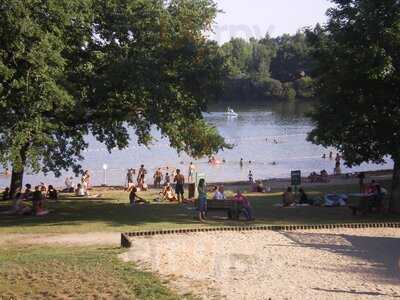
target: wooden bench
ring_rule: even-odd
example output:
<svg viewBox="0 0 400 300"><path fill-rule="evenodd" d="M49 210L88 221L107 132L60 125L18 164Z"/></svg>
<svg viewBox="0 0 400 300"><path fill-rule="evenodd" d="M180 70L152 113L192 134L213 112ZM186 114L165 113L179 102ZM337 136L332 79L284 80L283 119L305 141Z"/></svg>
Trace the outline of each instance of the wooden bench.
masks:
<svg viewBox="0 0 400 300"><path fill-rule="evenodd" d="M226 212L229 219L238 220L239 218L240 213L241 209L239 204L237 202L230 200L208 200L207 203L207 211L224 211ZM195 207L198 207L198 201L196 198L195 203Z"/></svg>

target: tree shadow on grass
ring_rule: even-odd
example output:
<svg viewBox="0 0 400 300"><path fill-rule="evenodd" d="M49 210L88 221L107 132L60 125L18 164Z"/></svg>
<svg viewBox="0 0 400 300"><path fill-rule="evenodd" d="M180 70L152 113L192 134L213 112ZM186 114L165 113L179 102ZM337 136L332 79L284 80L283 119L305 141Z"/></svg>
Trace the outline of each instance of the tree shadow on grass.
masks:
<svg viewBox="0 0 400 300"><path fill-rule="evenodd" d="M301 247L311 248L356 258L357 260L346 268L345 272L351 272L363 274L368 274L368 278L381 283L388 283L396 285L400 285L400 238L387 237L365 236L342 234L310 233L287 232L280 233Z"/></svg>

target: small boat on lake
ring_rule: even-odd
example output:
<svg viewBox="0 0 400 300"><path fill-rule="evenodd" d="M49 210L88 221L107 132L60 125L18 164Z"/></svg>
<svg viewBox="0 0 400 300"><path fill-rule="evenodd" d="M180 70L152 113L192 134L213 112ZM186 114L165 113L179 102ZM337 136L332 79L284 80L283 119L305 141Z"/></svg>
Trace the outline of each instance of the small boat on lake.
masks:
<svg viewBox="0 0 400 300"><path fill-rule="evenodd" d="M225 112L226 116L231 117L237 117L239 116L232 108L228 107L226 113Z"/></svg>

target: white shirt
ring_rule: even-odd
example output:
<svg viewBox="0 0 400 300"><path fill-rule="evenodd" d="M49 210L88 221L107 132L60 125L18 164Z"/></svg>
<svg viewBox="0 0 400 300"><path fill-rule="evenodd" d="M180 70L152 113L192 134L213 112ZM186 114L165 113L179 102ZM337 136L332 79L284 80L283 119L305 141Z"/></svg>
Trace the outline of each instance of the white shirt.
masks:
<svg viewBox="0 0 400 300"><path fill-rule="evenodd" d="M214 194L214 195L213 199L216 200L225 200L225 196L224 193L220 192L221 191L216 191Z"/></svg>

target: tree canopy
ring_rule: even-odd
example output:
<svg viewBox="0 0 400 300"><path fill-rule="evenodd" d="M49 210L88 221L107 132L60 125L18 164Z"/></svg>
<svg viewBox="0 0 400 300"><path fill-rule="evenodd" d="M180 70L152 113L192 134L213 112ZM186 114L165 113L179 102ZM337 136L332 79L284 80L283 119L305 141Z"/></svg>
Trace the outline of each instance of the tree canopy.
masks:
<svg viewBox="0 0 400 300"><path fill-rule="evenodd" d="M0 103L2 114L0 121L0 158L3 165L11 164L13 168L12 184L20 186L24 168L29 167L36 171L53 172L57 175L72 167L77 173L80 169L81 152L87 147L84 137L90 133L110 149L127 147L129 140L128 127L134 127L139 143L147 145L152 142L151 129L155 125L169 141L172 147L196 157L211 154L226 146L225 142L216 129L205 123L201 114L206 108L208 101L218 96L225 71L224 62L219 53L218 44L205 40L203 33L210 27L218 11L213 0L173 0L168 2L161 0L75 0L65 1L49 0L0 0Z"/></svg>
<svg viewBox="0 0 400 300"><path fill-rule="evenodd" d="M311 55L311 47L307 41L304 32L299 32L294 35L285 35L273 38L268 35L259 40L253 38L248 41L239 38L235 38L221 46L221 52L225 59L230 72L229 76L226 80L227 84L226 98L231 98L235 95L241 95L246 98L254 96L257 99L262 98L266 99L273 98L283 99L304 98L313 98L313 83L310 74L312 68L313 62Z"/></svg>
<svg viewBox="0 0 400 300"><path fill-rule="evenodd" d="M334 0L337 6L329 10L329 20L325 27L318 27L308 33L308 37L313 46L313 55L316 60L315 76L319 103L312 117L316 127L310 134L309 139L316 144L335 147L342 152L347 164L351 166L360 164L367 161L380 163L387 155L395 161L393 187L393 200L391 206L393 210L400 211L400 69L400 2L395 0L378 1L368 0Z"/></svg>

